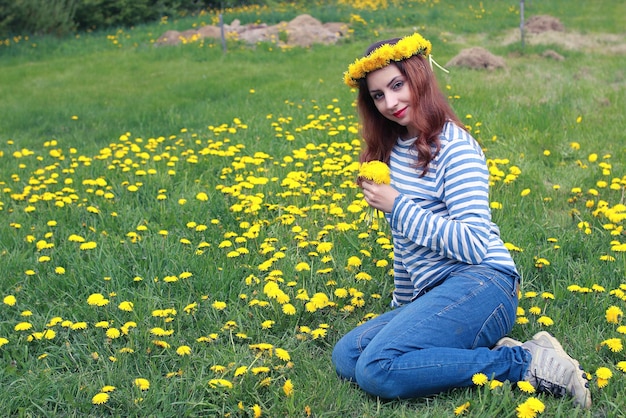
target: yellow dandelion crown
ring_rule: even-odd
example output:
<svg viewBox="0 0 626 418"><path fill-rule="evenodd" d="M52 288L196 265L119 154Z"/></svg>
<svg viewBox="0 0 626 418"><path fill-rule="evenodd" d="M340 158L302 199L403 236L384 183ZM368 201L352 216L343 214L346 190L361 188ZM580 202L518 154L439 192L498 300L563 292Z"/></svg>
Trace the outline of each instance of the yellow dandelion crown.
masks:
<svg viewBox="0 0 626 418"><path fill-rule="evenodd" d="M392 61L401 61L420 54L425 57L429 57L432 47L431 43L416 32L412 35L401 38L395 45L383 44L364 57L356 60L355 62L349 65L348 69L344 74L344 83L351 87L358 87L360 79L364 78L369 73L387 66Z"/></svg>

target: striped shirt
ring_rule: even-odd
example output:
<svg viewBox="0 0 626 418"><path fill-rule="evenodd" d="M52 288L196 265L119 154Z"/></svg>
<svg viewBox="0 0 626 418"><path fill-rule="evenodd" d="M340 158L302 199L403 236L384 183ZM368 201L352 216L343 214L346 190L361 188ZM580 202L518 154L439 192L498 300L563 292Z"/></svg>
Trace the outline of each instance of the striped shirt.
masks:
<svg viewBox="0 0 626 418"><path fill-rule="evenodd" d="M430 162L428 174L419 178L420 171L416 167L416 152L412 145L416 138L396 141L390 157L391 185L401 193L395 200L393 209L387 216L392 232L394 244L394 289L392 305L397 306L410 302L434 285L445 279L452 272L469 264L481 264L518 277L517 271L509 252L501 241L499 228L492 222L489 201L488 171L484 155L479 145L470 134L453 123L447 121L440 136L441 146L440 153Z"/></svg>

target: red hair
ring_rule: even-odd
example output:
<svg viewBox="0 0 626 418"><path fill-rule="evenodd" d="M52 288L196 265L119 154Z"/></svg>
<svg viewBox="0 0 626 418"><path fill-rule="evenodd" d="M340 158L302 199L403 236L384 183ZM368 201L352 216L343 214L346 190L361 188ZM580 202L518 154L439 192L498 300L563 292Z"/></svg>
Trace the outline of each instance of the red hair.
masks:
<svg viewBox="0 0 626 418"><path fill-rule="evenodd" d="M419 134L413 146L417 152L416 168L423 170L420 176L427 174L429 164L435 157L440 149L439 136L446 121L451 121L464 129L466 129L449 104L439 87L430 65L422 55L415 55L410 58L400 61L392 61L391 65L396 65L406 79L412 95L411 118ZM365 77L359 81L359 90L357 98L357 106L362 126L362 136L365 142L365 147L360 157L361 162L379 160L388 163L392 149L398 137L405 137L407 133L407 128L387 119L377 109L369 91ZM398 39L376 43L368 49L368 54L372 50L384 43L394 44Z"/></svg>

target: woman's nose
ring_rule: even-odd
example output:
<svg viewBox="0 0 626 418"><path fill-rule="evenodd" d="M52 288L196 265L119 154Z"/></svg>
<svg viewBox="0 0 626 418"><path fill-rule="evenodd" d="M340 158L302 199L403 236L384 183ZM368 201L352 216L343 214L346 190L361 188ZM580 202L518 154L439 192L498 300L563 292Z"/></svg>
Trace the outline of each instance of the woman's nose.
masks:
<svg viewBox="0 0 626 418"><path fill-rule="evenodd" d="M388 94L385 95L386 105L388 109L392 109L396 106L398 102L397 97L393 94L388 93Z"/></svg>

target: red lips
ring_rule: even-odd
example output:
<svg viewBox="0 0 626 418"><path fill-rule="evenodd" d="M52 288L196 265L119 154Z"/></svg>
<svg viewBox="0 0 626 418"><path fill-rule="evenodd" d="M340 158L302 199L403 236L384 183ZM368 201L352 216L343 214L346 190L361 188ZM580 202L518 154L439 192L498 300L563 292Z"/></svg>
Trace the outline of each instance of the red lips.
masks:
<svg viewBox="0 0 626 418"><path fill-rule="evenodd" d="M397 118L401 118L404 114L407 108L407 107L404 108L394 113L393 112L393 116Z"/></svg>

